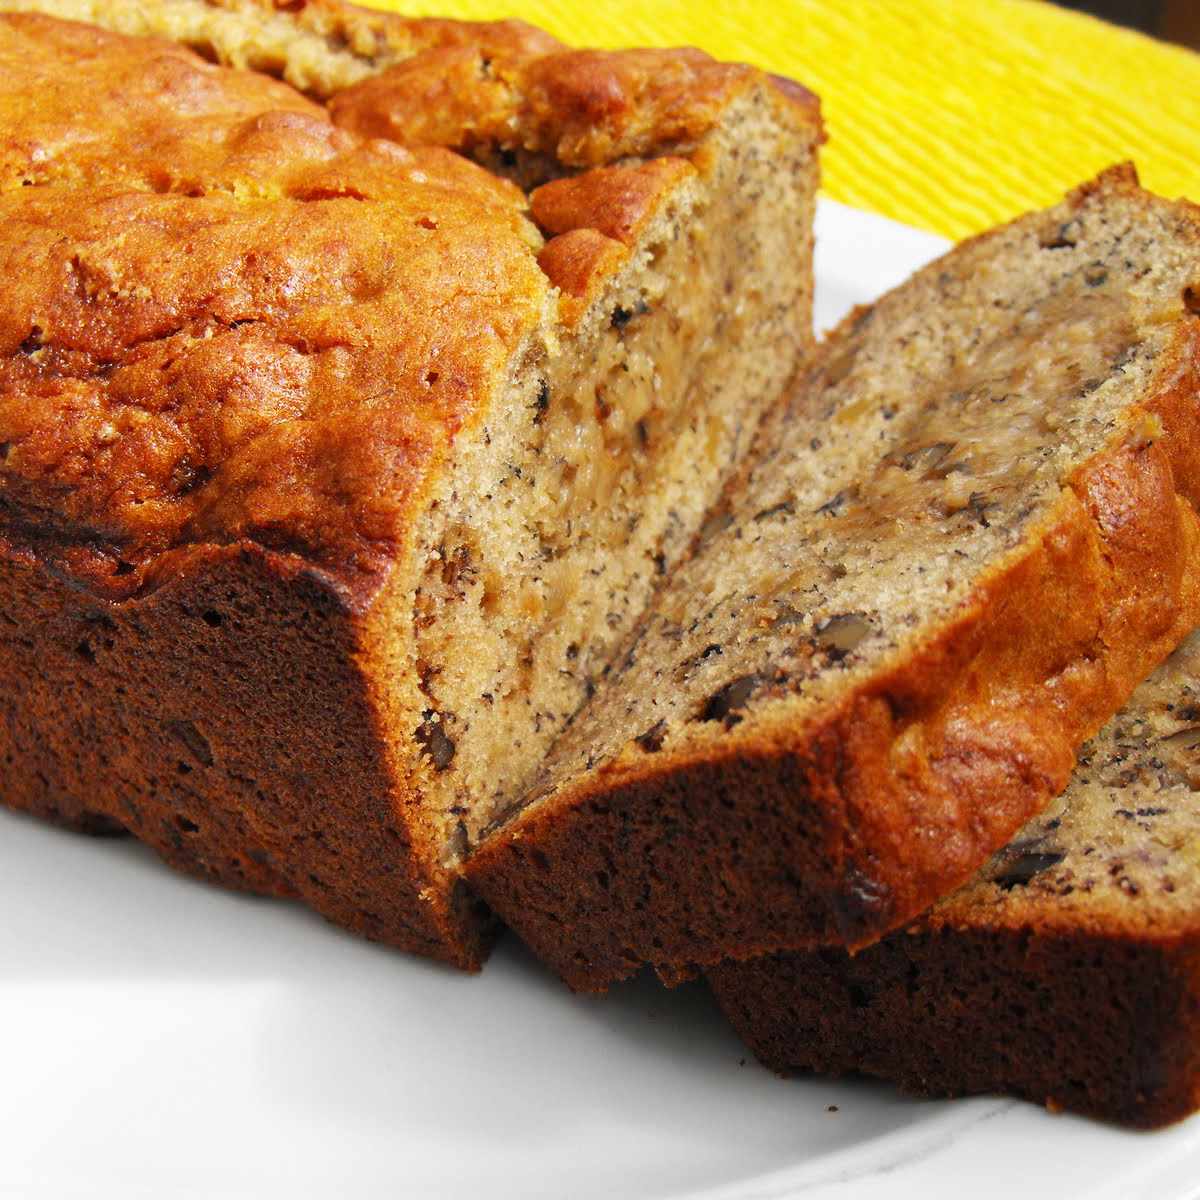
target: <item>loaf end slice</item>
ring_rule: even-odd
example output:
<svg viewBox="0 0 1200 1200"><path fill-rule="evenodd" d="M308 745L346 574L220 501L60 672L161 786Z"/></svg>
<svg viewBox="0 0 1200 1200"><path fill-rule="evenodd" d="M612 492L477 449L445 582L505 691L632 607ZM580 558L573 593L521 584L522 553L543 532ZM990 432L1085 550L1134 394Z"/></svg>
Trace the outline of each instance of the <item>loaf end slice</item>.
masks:
<svg viewBox="0 0 1200 1200"><path fill-rule="evenodd" d="M1066 785L1076 752L1197 620L1197 527L1200 228L1195 208L1142 192L1131 168L1116 168L1044 211L967 242L846 323L825 343L818 367L767 422L747 472L709 519L693 557L674 574L631 636L595 700L563 736L524 806L502 821L468 866L472 885L574 988L598 988L651 962L670 975L689 965L827 943L863 947L958 886Z"/></svg>
<svg viewBox="0 0 1200 1200"><path fill-rule="evenodd" d="M832 949L716 966L706 975L726 1014L757 1055L775 1069L869 1073L929 1096L1001 1091L1136 1127L1175 1122L1200 1106L1200 635L1194 633L1083 750L1068 789L964 886L914 925L853 957Z"/></svg>
<svg viewBox="0 0 1200 1200"><path fill-rule="evenodd" d="M325 105L262 73L217 65L179 44L20 11L0 16L0 254L6 280L0 328L0 529L6 622L0 631L9 804L92 829L127 829L180 867L259 890L296 895L343 926L466 966L478 965L493 922L459 882L458 863L499 808L521 793L552 739L583 702L660 576L682 557L712 495L810 346L811 227L820 118L760 72L681 56L675 74L696 119L631 161L596 150L578 170L547 146L525 187L466 156L478 99L471 91L388 109L396 140L437 111L458 114L443 142L385 140L338 124ZM272 5L227 5L246 44L333 45ZM387 38L456 46L484 54L492 27L385 20ZM137 6L146 32L172 34L177 5ZM632 91L627 115L644 132L667 118ZM104 18L121 7L56 4L57 10ZM203 17L221 6L183 6Z"/></svg>

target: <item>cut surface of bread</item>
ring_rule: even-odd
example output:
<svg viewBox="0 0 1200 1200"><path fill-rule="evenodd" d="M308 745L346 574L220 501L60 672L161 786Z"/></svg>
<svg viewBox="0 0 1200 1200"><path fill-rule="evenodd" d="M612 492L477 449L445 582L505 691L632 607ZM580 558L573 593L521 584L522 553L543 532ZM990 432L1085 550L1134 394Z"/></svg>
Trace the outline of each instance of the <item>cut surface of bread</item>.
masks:
<svg viewBox="0 0 1200 1200"><path fill-rule="evenodd" d="M1197 620L1198 387L1200 228L1195 209L1141 192L1131 168L1115 168L1059 204L964 244L843 325L826 343L810 378L767 420L747 470L706 523L695 554L673 574L624 645L598 694L555 746L526 804L497 826L467 868L477 890L573 987L598 988L651 962L670 975L693 964L824 944L866 945L961 883L1067 784L1075 753Z"/></svg>
<svg viewBox="0 0 1200 1200"><path fill-rule="evenodd" d="M654 91L628 93L631 114L663 137L601 145L582 162L541 172L531 193L466 156L481 100L448 77L443 95L388 108L388 140L338 124L338 114L269 75L212 64L178 43L22 11L0 16L0 253L5 270L0 328L0 527L5 545L2 703L7 804L90 828L128 829L177 865L244 887L298 896L350 929L469 966L479 963L491 922L456 880L459 861L500 809L514 803L556 732L581 705L658 579L682 556L713 494L811 344L811 222L820 122L811 97L752 70L681 53L674 78L688 128L669 132ZM255 41L316 51L311 19L365 22L383 38L489 50L494 27L400 20L323 3L289 15L270 5L199 6L182 1L137 7L140 34L172 34L187 12L236 14L247 63L261 67ZM433 144L420 128L449 96L462 133ZM118 26L131 6L83 3L40 6ZM510 33L531 53L558 45L525 27ZM195 34L208 59L235 56ZM368 96L353 107L359 125L374 111ZM539 141L538 155L557 165L557 147ZM602 69L623 78L619 53Z"/></svg>
<svg viewBox="0 0 1200 1200"><path fill-rule="evenodd" d="M1200 638L1194 633L1084 748L1068 789L964 886L907 929L852 957L831 949L717 966L707 976L725 1011L760 1059L776 1069L868 1073L926 1094L1005 1092L1133 1125L1158 1125L1178 1119L1200 1106Z"/></svg>

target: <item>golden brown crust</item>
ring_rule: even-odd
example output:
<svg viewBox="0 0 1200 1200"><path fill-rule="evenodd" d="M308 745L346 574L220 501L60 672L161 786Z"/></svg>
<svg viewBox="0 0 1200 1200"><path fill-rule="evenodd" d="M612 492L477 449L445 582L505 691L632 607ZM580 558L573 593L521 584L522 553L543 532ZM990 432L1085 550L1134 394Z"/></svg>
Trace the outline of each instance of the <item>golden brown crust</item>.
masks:
<svg viewBox="0 0 1200 1200"><path fill-rule="evenodd" d="M538 255L539 266L560 291L559 316L564 326L570 327L578 321L600 294L605 280L629 257L628 247L592 228L577 228L549 239Z"/></svg>
<svg viewBox="0 0 1200 1200"><path fill-rule="evenodd" d="M558 317L570 327L625 259L584 234L540 251L517 187L437 147L403 149L335 129L325 112L267 76L216 68L167 40L129 38L31 13L0 17L0 211L0 255L16 283L0 324L0 492L17 540L36 541L49 560L109 595L130 595L151 581L150 563L176 546L243 539L304 554L366 586L384 570L430 477L460 429L479 417L506 361L545 314L552 284L565 292ZM726 68L695 52L632 52L573 60L559 72L542 60L553 41L525 26L396 21L316 3L294 15L304 28L341 31L356 46L384 37L393 54L478 55L529 60L543 117L559 111L578 141L589 121L599 122L596 145L710 127L732 92L763 78L749 68ZM533 214L552 234L589 228L630 241L695 170L680 159L589 172L533 193ZM384 113L366 84L343 101L358 116ZM412 110L421 119L450 120L452 111L425 95ZM79 94L89 94L106 119L79 128ZM458 105L477 101L439 70L433 73ZM194 249L187 257L169 252L181 240Z"/></svg>
<svg viewBox="0 0 1200 1200"><path fill-rule="evenodd" d="M341 126L366 136L386 138L410 145L432 145L463 148L498 141L513 116L510 88L498 70L506 56L491 57L481 45L453 45L431 49L333 96L329 108ZM484 73L483 61L491 61L494 70Z"/></svg>
<svg viewBox="0 0 1200 1200"><path fill-rule="evenodd" d="M1077 931L1071 934L1036 930L984 929L958 934L928 930L895 935L851 958L836 949L713 967L706 976L724 1012L757 1057L780 1072L863 1073L889 1079L920 1095L1010 1092L1032 1101L1138 1127L1158 1127L1181 1119L1200 1106L1200 942L1199 938L1133 939Z"/></svg>
<svg viewBox="0 0 1200 1200"><path fill-rule="evenodd" d="M425 144L452 146L470 151L521 152L548 157L573 170L604 165L626 158L688 152L709 131L735 96L764 77L752 67L720 63L693 49L605 51L563 49L549 53L523 42L490 40L433 48L335 94L329 104L335 120L345 128L414 145ZM801 119L815 120L810 92L795 106Z"/></svg>
<svg viewBox="0 0 1200 1200"><path fill-rule="evenodd" d="M105 185L192 197L221 192L243 199L317 199L344 195L372 200L402 199L430 187L433 195L523 212L527 202L518 188L450 153L373 145L335 128L324 109L268 76L213 66L178 44L158 38L131 38L86 25L20 12L0 14L0 190L47 185L85 189ZM79 120L81 94L103 118L85 123Z"/></svg>
<svg viewBox="0 0 1200 1200"><path fill-rule="evenodd" d="M358 201L242 203L220 194L198 199L96 191L86 203L48 188L1 200L0 260L13 275L0 327L0 439L6 447L0 490L8 517L24 536L70 544L96 539L113 548L109 571L125 562L119 591L136 584L153 556L181 544L230 541L245 536L357 572L378 569L381 554L398 541L427 476L531 321L539 284L522 249L504 257L478 209L438 204L435 229L418 224L430 209L420 202L382 204L368 225ZM401 296L448 324L407 325L401 332L385 318ZM421 230L397 272L387 224ZM474 290L451 291L446 266L458 277L478 267ZM337 275L329 271L328 247L341 248ZM505 291L512 305L498 314L492 304Z"/></svg>
<svg viewBox="0 0 1200 1200"><path fill-rule="evenodd" d="M0 94L9 186L0 193L0 260L11 275L0 325L0 496L15 534L111 595L144 585L150 560L179 545L254 539L358 576L380 571L456 432L479 417L513 353L541 318L549 294L517 188L447 152L362 143L296 97L296 111L276 110L280 84L211 67L176 47L156 44L150 69L141 43L97 32L64 52L55 21L14 16L0 21L0 44L11 59ZM68 68L115 82L107 143L71 141L77 100L51 87L31 111L25 88L38 88L61 52ZM81 543L108 548L90 569ZM181 103L191 115L180 123L171 116ZM32 80L20 73L20 61L34 63ZM11 187L33 175L35 187Z"/></svg>
<svg viewBox="0 0 1200 1200"><path fill-rule="evenodd" d="M941 632L891 671L872 677L809 728L734 728L710 754L629 754L591 773L549 802L535 803L481 848L467 868L471 884L573 988L592 991L633 973L642 964L708 963L821 944L867 945L963 882L1066 784L1077 750L1200 619L1200 524L1190 500L1197 485L1196 431L1200 428L1200 329L1184 320L1143 407L1161 421L1165 436L1152 443L1130 434L1083 466L1020 550L991 573Z"/></svg>
<svg viewBox="0 0 1200 1200"><path fill-rule="evenodd" d="M665 204L684 190L697 173L687 160L668 157L642 163L597 168L579 175L557 179L534 190L530 196L531 216L549 239L539 253L538 262L548 279L560 290L559 318L565 327L573 327L628 256L628 250L650 225Z"/></svg>
<svg viewBox="0 0 1200 1200"><path fill-rule="evenodd" d="M592 229L607 237L626 244L633 242L651 219L663 196L672 192L695 174L695 169L684 159L665 157L638 164L601 167L581 175L556 180L534 190L530 196L531 214L541 229L550 236L580 229Z"/></svg>
<svg viewBox="0 0 1200 1200"><path fill-rule="evenodd" d="M612 51L577 50L539 59L530 69L526 86L535 149L552 148L556 158L572 166L593 166L632 156L645 157L661 154L673 147L690 147L708 130L734 95L762 76L754 68L716 62L701 51L690 49L664 50Z"/></svg>
<svg viewBox="0 0 1200 1200"><path fill-rule="evenodd" d="M422 141L465 148L490 139L498 149L521 149L550 154L571 167L600 165L624 157L657 155L670 146L692 143L712 128L725 102L757 72L745 65L720 63L694 48L621 51L572 50L540 30L516 20L474 23L432 18L410 18L331 0L206 0L211 7L240 12L286 12L299 29L317 34L336 50L360 61L364 75L354 95L335 102L346 111L346 120L379 136L396 136L410 145ZM822 138L819 97L796 81L772 74L770 82ZM310 71L297 85L321 97L335 98L347 88ZM460 120L460 133L452 135L453 122L433 113L425 101L434 96L444 99ZM455 76L460 86L452 93L442 87L439 73Z"/></svg>
<svg viewBox="0 0 1200 1200"><path fill-rule="evenodd" d="M242 71L216 70L185 48L164 39L132 39L89 25L63 21L35 12L3 13L3 35L0 39L0 171L6 187L27 177L39 183L38 166L44 163L60 174L68 164L115 169L121 160L147 162L164 155L178 157L177 139L187 138L187 154L198 154L205 146L198 129L219 129L266 111L294 112L325 120L321 109L290 87L262 75ZM80 121L81 97L87 97L94 114L104 112L106 120ZM174 116L170 123L161 120L168 103Z"/></svg>
<svg viewBox="0 0 1200 1200"><path fill-rule="evenodd" d="M521 21L472 22L406 17L332 0L163 0L152 13L133 0L29 0L29 4L129 31L166 33L225 63L280 75L305 93L330 102L338 120L366 135L389 137L409 145L444 145L471 152L530 153L561 168L579 169L627 158L686 151L715 126L725 106L742 90L766 78L795 116L820 136L819 101L800 84L741 65L720 63L692 48L619 51L574 50ZM0 7L22 6L22 0L3 0Z"/></svg>

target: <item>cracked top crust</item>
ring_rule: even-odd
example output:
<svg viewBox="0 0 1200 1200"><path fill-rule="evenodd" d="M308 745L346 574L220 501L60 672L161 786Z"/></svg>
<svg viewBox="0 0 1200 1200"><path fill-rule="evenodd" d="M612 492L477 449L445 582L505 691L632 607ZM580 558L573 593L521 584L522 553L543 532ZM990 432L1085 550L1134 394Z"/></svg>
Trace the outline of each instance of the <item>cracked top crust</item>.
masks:
<svg viewBox="0 0 1200 1200"><path fill-rule="evenodd" d="M6 283L0 314L0 513L5 538L113 599L152 586L190 546L248 540L306 558L351 583L378 578L460 429L480 420L533 338L553 337L553 324L577 320L587 299L628 259L628 242L694 167L678 159L616 167L534 193L531 210L550 213L546 243L521 189L462 156L489 105L442 70L450 59L521 64L522 79L539 80L539 113L562 118L554 138L524 111L504 118L532 131L526 142L592 162L650 144L652 126L670 141L714 121L727 94L707 82L764 79L750 68L724 67L691 52L599 56L630 91L595 86L553 39L516 22L477 26L445 21L407 21L327 3L294 6L167 0L152 17L223 14L259 21L259 35L240 42L249 65L267 68L265 45L303 47L305 30L359 65L361 85L339 93L333 114L269 75L212 65L174 41L118 34L29 12L0 16L0 259ZM426 136L441 96L409 91L418 61L453 92L455 129ZM121 23L121 2L44 5ZM550 52L580 89L574 96L544 58ZM410 99L405 124L393 84ZM391 61L397 75L370 76ZM651 67L664 86L647 90Z"/></svg>
<svg viewBox="0 0 1200 1200"><path fill-rule="evenodd" d="M756 68L721 62L694 48L608 51L569 48L545 32L516 20L474 23L435 18L410 18L331 0L159 0L150 13L142 0L37 0L38 9L134 33L159 33L196 47L226 64L276 74L307 94L332 101L335 121L359 132L415 144L445 145L475 153L484 148L533 154L573 169L604 164L622 157L683 153L715 124L728 101L764 77ZM796 82L775 77L772 81L804 119L820 127L817 97ZM0 9L30 6L27 0L0 0Z"/></svg>
<svg viewBox="0 0 1200 1200"><path fill-rule="evenodd" d="M520 190L446 151L363 141L332 126L323 112L272 79L214 68L177 46L142 42L25 15L0 20L0 126L3 130L3 175L0 184L0 261L7 284L0 320L0 497L10 530L103 590L132 590L153 556L181 544L250 538L277 549L300 549L321 563L371 573L453 437L502 381L507 360L542 317L550 289L533 256L541 238L524 216ZM78 137L80 96L95 106L96 120Z"/></svg>
<svg viewBox="0 0 1200 1200"><path fill-rule="evenodd" d="M699 50L638 50L618 52L558 48L552 53L531 53L524 42L501 50L478 44L429 49L333 96L330 108L339 124L369 135L391 137L415 143L459 146L470 149L485 146L549 156L570 168L598 166L622 157L655 155L695 144L730 99L759 76L752 67L716 62ZM448 90L453 98L453 106L438 104Z"/></svg>

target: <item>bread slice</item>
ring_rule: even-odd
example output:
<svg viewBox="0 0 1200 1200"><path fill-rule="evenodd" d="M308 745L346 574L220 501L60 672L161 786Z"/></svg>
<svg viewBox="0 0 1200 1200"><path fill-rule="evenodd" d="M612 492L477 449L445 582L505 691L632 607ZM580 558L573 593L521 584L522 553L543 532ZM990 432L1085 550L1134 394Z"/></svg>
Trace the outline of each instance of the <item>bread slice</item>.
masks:
<svg viewBox="0 0 1200 1200"><path fill-rule="evenodd" d="M1068 789L963 887L909 927L854 957L830 950L717 966L707 976L726 1013L759 1057L775 1068L875 1074L927 1095L1001 1091L1131 1125L1160 1125L1200 1107L1200 636L1193 634L1085 748Z"/></svg>
<svg viewBox="0 0 1200 1200"><path fill-rule="evenodd" d="M1200 222L1195 208L1145 194L1131 168L1115 168L1054 207L965 243L847 322L827 341L814 372L767 421L749 470L708 521L695 556L672 575L630 637L599 693L559 741L526 804L506 814L469 863L468 876L481 895L575 988L598 989L649 962L663 969L830 943L860 947L907 921L967 878L1066 785L1077 750L1199 619L1196 498L1200 489Z"/></svg>
<svg viewBox="0 0 1200 1200"><path fill-rule="evenodd" d="M4 803L86 828L130 831L179 867L254 890L301 897L331 919L367 935L471 967L480 962L493 922L458 882L458 863L485 828L522 793L555 734L582 703L659 578L682 556L720 480L745 449L758 411L780 391L810 347L811 219L820 123L812 97L754 71L692 54L591 56L592 76L566 72L550 105L588 145L577 154L537 140L547 182L529 192L460 154L489 100L456 76L387 118L397 143L340 127L324 106L269 76L215 66L179 44L18 11L0 19L0 596L0 748L7 764ZM406 49L405 71L449 49L493 61L496 27L407 21L322 4L288 16L265 4L222 8L179 2L136 6L143 28L169 33L187 14L234 13L247 60L262 66L256 46L350 62L332 31L311 37L314 13ZM518 159L524 110L505 125L516 144L492 142L478 156ZM131 6L82 3L45 6L106 19ZM586 99L599 79L606 102L594 111L572 107L572 86ZM518 29L516 48L558 47L542 34ZM445 146L420 135L437 116ZM379 65L350 54L360 79ZM373 112L365 95L351 125Z"/></svg>

